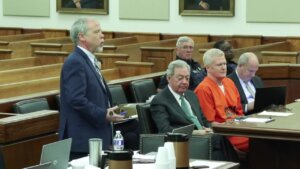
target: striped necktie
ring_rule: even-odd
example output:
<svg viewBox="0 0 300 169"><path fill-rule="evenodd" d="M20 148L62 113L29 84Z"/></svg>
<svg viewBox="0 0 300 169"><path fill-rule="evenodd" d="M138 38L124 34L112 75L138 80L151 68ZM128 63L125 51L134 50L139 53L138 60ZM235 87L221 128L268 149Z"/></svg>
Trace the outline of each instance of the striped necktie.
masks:
<svg viewBox="0 0 300 169"><path fill-rule="evenodd" d="M95 56L94 61L94 66L96 70L97 71L100 78L101 84L105 91L107 92L107 89L105 83L104 85L104 80L99 67L98 62L99 62ZM109 108L111 105L110 101L109 100L108 102Z"/></svg>
<svg viewBox="0 0 300 169"><path fill-rule="evenodd" d="M185 100L184 96L180 96L181 106L181 107L191 121L195 124L198 129L203 129L202 125L199 122L198 118L192 113L191 108L189 108L189 105L188 105L186 100Z"/></svg>

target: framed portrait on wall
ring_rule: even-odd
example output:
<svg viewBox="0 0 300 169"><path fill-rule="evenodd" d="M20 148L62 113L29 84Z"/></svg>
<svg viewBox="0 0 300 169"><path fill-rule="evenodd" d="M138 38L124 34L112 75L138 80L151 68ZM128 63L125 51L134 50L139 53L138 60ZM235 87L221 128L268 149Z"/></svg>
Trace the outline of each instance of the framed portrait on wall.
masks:
<svg viewBox="0 0 300 169"><path fill-rule="evenodd" d="M57 2L57 11L63 13L86 14L98 14L107 15L108 13L108 0L56 0Z"/></svg>
<svg viewBox="0 0 300 169"><path fill-rule="evenodd" d="M180 15L193 16L193 15L198 16L224 16L229 17L234 16L234 0L179 0L179 13Z"/></svg>

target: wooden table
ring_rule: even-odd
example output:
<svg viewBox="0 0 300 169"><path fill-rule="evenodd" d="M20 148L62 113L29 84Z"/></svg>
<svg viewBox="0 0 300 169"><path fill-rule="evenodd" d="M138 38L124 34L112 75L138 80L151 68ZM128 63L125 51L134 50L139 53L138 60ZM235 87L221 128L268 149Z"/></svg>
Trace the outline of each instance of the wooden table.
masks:
<svg viewBox="0 0 300 169"><path fill-rule="evenodd" d="M259 168L268 169L300 169L300 102L294 102L286 106L292 109L293 115L285 117L273 117L275 121L268 123L255 123L243 122L229 121L225 123L214 123L213 128L214 132L219 134L226 135L230 135L245 136L250 138L249 143L250 144L248 156L249 164L249 169L261 169ZM258 117L266 117L264 116L252 115Z"/></svg>

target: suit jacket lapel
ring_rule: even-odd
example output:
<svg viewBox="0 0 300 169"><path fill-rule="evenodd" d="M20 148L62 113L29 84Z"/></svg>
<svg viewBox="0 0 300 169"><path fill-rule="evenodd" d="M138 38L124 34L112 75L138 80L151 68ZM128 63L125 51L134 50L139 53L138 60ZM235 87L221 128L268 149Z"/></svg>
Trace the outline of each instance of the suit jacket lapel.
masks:
<svg viewBox="0 0 300 169"><path fill-rule="evenodd" d="M99 74L96 70L94 66L91 62L87 55L80 49L77 47L76 46L76 51L81 55L87 64L88 66L92 71L95 76L96 76L97 80L103 91L103 92L107 94L107 92L108 88L107 88L105 80L103 78L103 82L105 86L102 85L101 78Z"/></svg>
<svg viewBox="0 0 300 169"><path fill-rule="evenodd" d="M243 91L238 93L240 93L241 100L243 100L243 103L244 101L246 105L248 102L242 86L238 77L235 71L233 75L234 75L234 83L237 84L236 86L238 90L239 91Z"/></svg>
<svg viewBox="0 0 300 169"><path fill-rule="evenodd" d="M191 122L192 122L188 117L184 111L182 109L178 102L175 98L171 92L168 87L165 87L164 91L165 90L166 90L168 99L170 99L172 103L172 105L177 112L177 114L178 114L188 121Z"/></svg>

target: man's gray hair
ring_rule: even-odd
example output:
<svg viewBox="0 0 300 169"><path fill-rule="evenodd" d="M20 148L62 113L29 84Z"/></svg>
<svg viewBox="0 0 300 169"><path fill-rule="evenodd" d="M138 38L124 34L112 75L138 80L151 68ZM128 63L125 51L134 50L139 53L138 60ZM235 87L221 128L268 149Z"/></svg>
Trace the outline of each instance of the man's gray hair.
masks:
<svg viewBox="0 0 300 169"><path fill-rule="evenodd" d="M81 18L77 20L76 20L72 26L70 30L70 37L72 41L75 45L77 45L79 41L79 37L78 34L81 33L85 35L86 35L86 34L88 30L88 26L87 25L88 20L91 20L88 18Z"/></svg>
<svg viewBox="0 0 300 169"><path fill-rule="evenodd" d="M175 68L187 68L189 71L190 73L190 66L184 61L180 60L176 60L171 62L170 63L166 71L167 77L169 77L175 74L174 73Z"/></svg>
<svg viewBox="0 0 300 169"><path fill-rule="evenodd" d="M248 64L250 57L256 57L256 59L257 59L256 55L254 53L250 52L245 52L247 53L244 53L240 56L238 61L238 65L241 65Z"/></svg>
<svg viewBox="0 0 300 169"><path fill-rule="evenodd" d="M194 42L193 39L189 38L191 37L186 36L182 36L177 39L176 47L181 47L182 43L187 42L192 42L194 46Z"/></svg>
<svg viewBox="0 0 300 169"><path fill-rule="evenodd" d="M225 56L224 52L219 49L213 48L208 50L204 53L203 60L204 66L206 66L212 64L214 58L217 57Z"/></svg>

